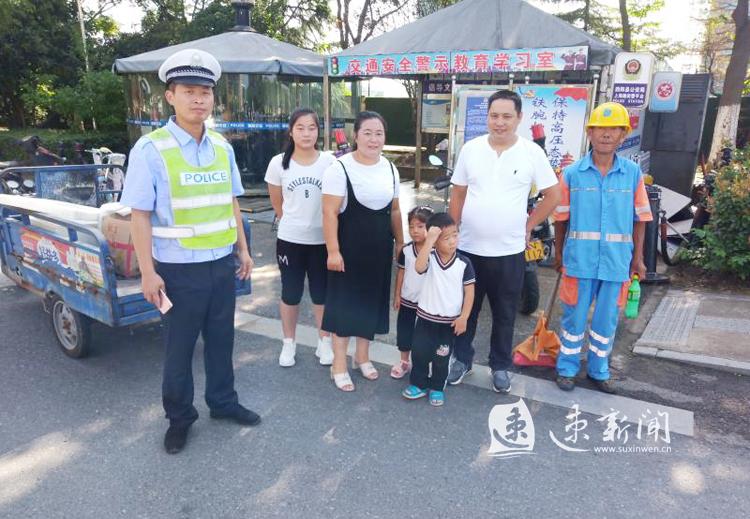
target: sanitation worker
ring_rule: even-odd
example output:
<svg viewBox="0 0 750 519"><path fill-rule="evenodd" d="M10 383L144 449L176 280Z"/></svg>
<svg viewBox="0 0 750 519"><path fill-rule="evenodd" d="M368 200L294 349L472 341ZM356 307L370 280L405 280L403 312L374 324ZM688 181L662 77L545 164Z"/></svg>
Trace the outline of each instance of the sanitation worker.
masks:
<svg viewBox="0 0 750 519"><path fill-rule="evenodd" d="M587 155L563 170L561 181L563 196L554 213L556 265L563 273L560 292L563 312L560 331L561 347L557 362L557 385L564 391L573 391L580 365L580 357L586 333L589 310L594 302L594 310L588 334L587 376L598 389L607 393L615 393L609 370L609 358L612 352L620 308L625 304L631 277L636 274L643 278L646 270L643 259L645 222L653 220L640 168L636 163L615 153L631 130L629 115L626 109L618 103L604 103L594 109L585 129L592 148Z"/></svg>

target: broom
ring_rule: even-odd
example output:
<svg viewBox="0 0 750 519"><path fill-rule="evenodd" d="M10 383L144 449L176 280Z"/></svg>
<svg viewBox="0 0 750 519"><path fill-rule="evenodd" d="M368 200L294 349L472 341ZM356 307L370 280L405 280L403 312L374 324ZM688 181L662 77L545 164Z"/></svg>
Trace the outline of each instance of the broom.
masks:
<svg viewBox="0 0 750 519"><path fill-rule="evenodd" d="M539 317L533 334L515 347L513 351L513 363L517 366L532 366L555 367L557 357L561 345L560 340L555 332L547 329L548 322L548 318L551 314L557 295L561 281L562 273L558 273L553 290L549 297L545 310Z"/></svg>

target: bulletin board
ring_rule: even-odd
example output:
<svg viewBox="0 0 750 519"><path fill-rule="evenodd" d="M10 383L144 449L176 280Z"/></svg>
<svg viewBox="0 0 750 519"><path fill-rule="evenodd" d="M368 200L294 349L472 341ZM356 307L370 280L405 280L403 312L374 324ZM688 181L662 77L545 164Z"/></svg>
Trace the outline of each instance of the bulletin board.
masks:
<svg viewBox="0 0 750 519"><path fill-rule="evenodd" d="M522 99L522 120L517 131L518 135L533 140L542 134L545 138L545 149L553 167L563 166L580 158L585 151L585 125L590 109L593 89L592 85L516 85L514 89ZM496 85L457 85L454 91L454 110L452 120L450 165L454 163L458 152L466 141L487 134L487 99L500 88Z"/></svg>

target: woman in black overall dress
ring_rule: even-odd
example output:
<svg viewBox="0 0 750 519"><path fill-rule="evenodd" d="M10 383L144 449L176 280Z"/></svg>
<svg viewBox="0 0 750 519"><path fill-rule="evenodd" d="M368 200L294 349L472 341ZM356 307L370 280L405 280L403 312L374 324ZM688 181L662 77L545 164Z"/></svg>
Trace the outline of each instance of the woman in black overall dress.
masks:
<svg viewBox="0 0 750 519"><path fill-rule="evenodd" d="M398 171L381 154L385 141L385 121L376 112L362 112L356 118L354 127L355 143L354 151L333 164L326 170L323 180L323 226L328 256L327 263L329 274L322 328L333 334L334 361L331 367L331 376L337 388L347 392L355 389L346 366L347 347L351 336L356 338L356 352L352 359L353 368L359 368L365 379L376 380L379 374L369 359L369 344L376 334L386 334L389 327L389 302L395 238L396 252L403 246L403 230L398 198Z"/></svg>

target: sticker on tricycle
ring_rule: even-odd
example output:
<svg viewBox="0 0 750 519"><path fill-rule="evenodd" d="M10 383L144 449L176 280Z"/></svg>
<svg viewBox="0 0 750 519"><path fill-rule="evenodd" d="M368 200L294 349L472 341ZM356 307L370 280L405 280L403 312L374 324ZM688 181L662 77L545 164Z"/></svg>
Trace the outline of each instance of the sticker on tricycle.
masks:
<svg viewBox="0 0 750 519"><path fill-rule="evenodd" d="M43 266L51 264L68 271L72 278L76 278L81 283L89 283L100 287L104 287L104 280L98 255L50 238L29 230L21 231L21 238L24 249L24 255L25 259Z"/></svg>

